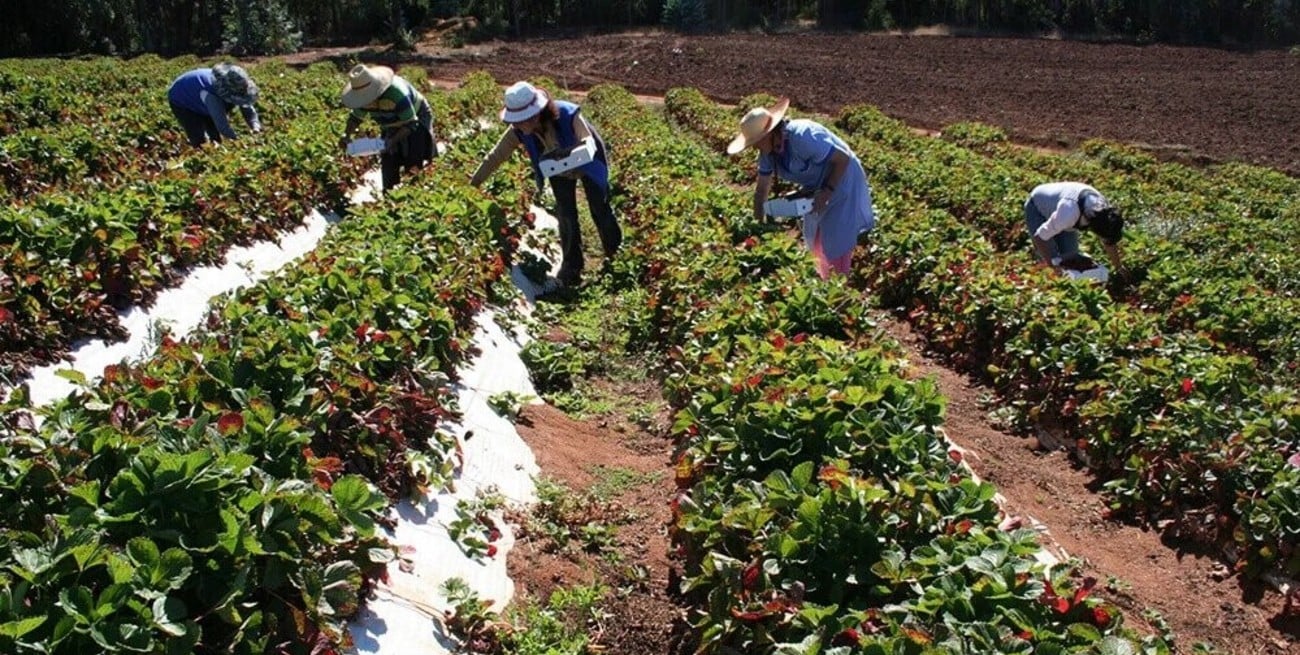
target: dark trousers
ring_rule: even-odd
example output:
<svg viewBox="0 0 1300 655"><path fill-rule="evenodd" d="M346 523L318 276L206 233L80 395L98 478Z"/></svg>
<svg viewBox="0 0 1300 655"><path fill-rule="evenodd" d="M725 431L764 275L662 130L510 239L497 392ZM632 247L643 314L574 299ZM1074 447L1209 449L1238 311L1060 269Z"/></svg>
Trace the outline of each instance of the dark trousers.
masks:
<svg viewBox="0 0 1300 655"><path fill-rule="evenodd" d="M401 173L404 169L421 168L438 155L433 131L431 111L426 101L417 112L417 127L405 137L393 153L385 152L380 156L382 188L387 190L397 185L400 181Z"/></svg>
<svg viewBox="0 0 1300 655"><path fill-rule="evenodd" d="M406 169L421 168L436 155L436 152L431 131L417 126L393 152L384 152L380 157L382 184L383 189L387 190L395 186L400 182L401 172Z"/></svg>
<svg viewBox="0 0 1300 655"><path fill-rule="evenodd" d="M567 284L575 284L580 280L584 265L576 195L577 180L557 175L549 179L556 202L556 210L562 254L562 263L556 278ZM581 177L589 209L596 227L606 257L614 256L621 244L622 233L610 204L609 192L588 176Z"/></svg>
<svg viewBox="0 0 1300 655"><path fill-rule="evenodd" d="M198 147L208 140L215 142L220 142L222 138L212 118L207 113L199 113L169 102L171 111L180 123L185 132L190 145Z"/></svg>

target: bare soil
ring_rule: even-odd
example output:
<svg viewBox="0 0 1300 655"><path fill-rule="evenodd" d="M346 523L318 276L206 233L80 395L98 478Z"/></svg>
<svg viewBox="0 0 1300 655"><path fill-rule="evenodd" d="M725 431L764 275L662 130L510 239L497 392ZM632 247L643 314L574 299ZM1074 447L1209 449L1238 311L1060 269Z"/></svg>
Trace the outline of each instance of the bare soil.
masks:
<svg viewBox="0 0 1300 655"><path fill-rule="evenodd" d="M614 34L543 38L447 48L436 38L421 43L413 53L348 49L301 52L290 61L303 62L324 58L427 65L433 77L455 79L474 70L487 70L503 83L545 75L570 89L585 90L599 83L616 82L636 93L660 95L676 86L693 86L720 102L734 102L757 91L789 96L799 109L834 114L846 105L867 103L918 128L939 129L954 122L977 121L1003 127L1019 143L1067 148L1093 137L1145 145L1161 156L1193 162L1246 161L1300 174L1300 55L1281 50L1247 52L1220 49L1022 38L990 38L806 32L783 34L741 33L691 36L668 33Z"/></svg>
<svg viewBox="0 0 1300 655"><path fill-rule="evenodd" d="M526 534L509 556L508 567L520 595L544 600L557 588L600 581L611 589L603 608L611 615L592 636L593 643L605 652L632 655L663 655L674 652L685 631L677 598L666 530L667 503L674 493L667 442L635 425L612 418L579 422L548 405L527 406L518 420L518 430L535 454L543 475L581 492L597 484L599 468L629 471L655 478L622 492L616 500L632 520L617 527L617 564L601 554L548 552L542 540Z"/></svg>

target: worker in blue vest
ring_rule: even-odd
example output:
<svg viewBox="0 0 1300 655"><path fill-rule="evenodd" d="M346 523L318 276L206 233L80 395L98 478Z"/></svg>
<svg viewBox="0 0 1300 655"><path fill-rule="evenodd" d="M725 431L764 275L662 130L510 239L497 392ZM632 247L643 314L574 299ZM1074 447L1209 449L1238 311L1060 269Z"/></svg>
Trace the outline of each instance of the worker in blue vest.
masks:
<svg viewBox="0 0 1300 655"><path fill-rule="evenodd" d="M622 243L622 232L610 204L610 185L606 147L592 125L581 113L579 105L550 98L546 92L526 82L517 82L506 90L500 118L510 126L478 167L469 183L478 187L521 145L528 155L539 191L545 179L539 163L545 153L557 149L568 149L591 137L596 145L596 154L592 162L549 178L555 198L562 254L562 262L556 277L548 280L542 291L547 294L579 284L584 267L575 188L580 180L606 257L613 257Z"/></svg>

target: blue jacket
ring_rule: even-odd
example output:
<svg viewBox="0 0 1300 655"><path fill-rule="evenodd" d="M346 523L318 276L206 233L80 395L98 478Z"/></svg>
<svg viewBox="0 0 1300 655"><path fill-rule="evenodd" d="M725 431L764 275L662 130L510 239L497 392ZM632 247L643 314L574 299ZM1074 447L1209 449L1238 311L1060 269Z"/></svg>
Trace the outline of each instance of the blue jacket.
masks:
<svg viewBox="0 0 1300 655"><path fill-rule="evenodd" d="M195 113L210 116L218 131L225 137L233 139L237 137L225 116L232 106L218 96L216 90L216 82L211 68L199 68L187 72L176 78L168 88L168 99L172 104ZM245 121L253 131L260 130L260 119L254 107L239 107Z"/></svg>

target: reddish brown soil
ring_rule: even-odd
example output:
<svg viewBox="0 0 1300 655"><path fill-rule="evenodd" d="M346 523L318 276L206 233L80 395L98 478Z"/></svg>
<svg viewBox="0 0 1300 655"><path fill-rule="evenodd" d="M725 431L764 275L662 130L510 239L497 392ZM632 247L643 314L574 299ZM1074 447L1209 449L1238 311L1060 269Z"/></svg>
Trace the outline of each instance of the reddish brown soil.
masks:
<svg viewBox="0 0 1300 655"><path fill-rule="evenodd" d="M980 400L988 390L930 358L924 351L924 341L903 322L884 319L885 330L912 352L912 361L922 374L934 377L947 401L945 428L950 438L968 451L968 461L980 477L994 484L1007 499L1007 510L1013 514L1032 517L1048 527L1051 550L1081 559L1086 573L1105 583L1114 581L1106 595L1126 612L1126 624L1157 634L1161 628L1143 616L1148 609L1158 611L1174 634L1180 652L1190 652L1196 642L1210 642L1223 651L1237 655L1276 655L1300 653L1300 616L1283 617L1283 598L1265 587L1232 576L1221 559L1185 549L1183 545L1155 532L1102 519L1103 498L1093 490L1094 478L1072 463L1064 451L1044 451L1034 438L1017 437L992 426Z"/></svg>
<svg viewBox="0 0 1300 655"><path fill-rule="evenodd" d="M670 589L670 564L666 531L667 503L673 492L667 443L631 424L605 419L595 422L575 421L551 406L528 406L521 414L517 428L536 456L543 475L578 491L589 489L597 480L597 466L656 475L657 482L642 484L628 490L615 499L632 519L618 527L617 550L622 562L616 566L600 556L581 553L574 555L548 552L542 540L525 535L507 562L520 595L542 600L557 588L600 581L612 589L603 608L612 614L591 638L605 652L632 655L664 655L672 651L681 634L680 610L673 599L675 592ZM629 575L632 567L641 567L647 574L640 578Z"/></svg>
<svg viewBox="0 0 1300 655"><path fill-rule="evenodd" d="M847 104L868 103L915 126L936 129L954 122L975 120L1004 127L1017 141L1063 147L1094 137L1148 145L1165 155L1192 160L1242 160L1300 173L1300 56L1281 50L1246 52L1158 45L1143 46L1040 39L921 37L857 34L738 34L692 36L652 33L541 39L470 46L462 49L420 48L414 59L430 65L433 77L457 79L465 73L486 68L502 83L544 75L578 91L603 82L617 82L638 93L659 94L675 86L695 86L715 99L732 102L757 91L790 96L800 109L833 114ZM361 58L385 59L387 55L372 53Z"/></svg>

